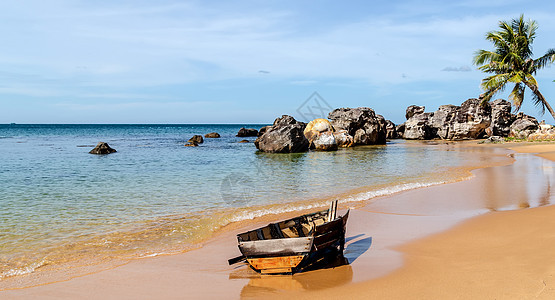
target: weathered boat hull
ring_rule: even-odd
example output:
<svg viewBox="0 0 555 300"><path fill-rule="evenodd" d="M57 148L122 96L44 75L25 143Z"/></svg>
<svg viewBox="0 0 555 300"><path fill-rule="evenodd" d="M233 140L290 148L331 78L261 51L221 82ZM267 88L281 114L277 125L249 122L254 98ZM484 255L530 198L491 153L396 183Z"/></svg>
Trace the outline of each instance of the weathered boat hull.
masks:
<svg viewBox="0 0 555 300"><path fill-rule="evenodd" d="M230 260L230 264L245 259L254 270L263 274L290 274L302 271L330 256L336 256L343 253L345 238L346 227L349 211L343 216L335 218L335 212L331 207L329 211L322 211L305 215L280 222L270 224L264 227L244 233L238 235L238 246L242 254L239 258ZM328 214L334 216L328 219Z"/></svg>

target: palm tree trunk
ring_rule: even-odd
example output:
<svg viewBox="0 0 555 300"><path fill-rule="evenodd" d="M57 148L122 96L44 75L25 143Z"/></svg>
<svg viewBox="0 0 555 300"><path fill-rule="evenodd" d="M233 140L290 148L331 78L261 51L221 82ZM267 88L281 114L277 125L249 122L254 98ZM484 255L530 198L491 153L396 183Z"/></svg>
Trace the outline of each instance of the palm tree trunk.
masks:
<svg viewBox="0 0 555 300"><path fill-rule="evenodd" d="M532 91L538 98L541 102L543 106L547 109L552 116L555 121L555 112L553 109L540 92L536 85L531 84L525 81L523 81L527 87L529 87Z"/></svg>

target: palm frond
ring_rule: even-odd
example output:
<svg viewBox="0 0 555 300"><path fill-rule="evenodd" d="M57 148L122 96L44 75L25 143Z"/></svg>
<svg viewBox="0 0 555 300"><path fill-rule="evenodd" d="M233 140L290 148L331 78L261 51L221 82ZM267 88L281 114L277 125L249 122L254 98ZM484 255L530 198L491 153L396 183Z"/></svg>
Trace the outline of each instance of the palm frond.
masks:
<svg viewBox="0 0 555 300"><path fill-rule="evenodd" d="M534 72L537 70L541 69L554 62L555 60L555 48L550 48L552 49L548 49L546 53L542 56L534 60Z"/></svg>
<svg viewBox="0 0 555 300"><path fill-rule="evenodd" d="M509 100L512 102L515 107L516 111L519 111L523 102L525 89L525 85L524 84L520 82L521 83L516 83L514 87L509 96Z"/></svg>
<svg viewBox="0 0 555 300"><path fill-rule="evenodd" d="M483 50L479 50L475 52L473 59L473 64L478 66L494 61L500 60L502 58L496 53L491 51Z"/></svg>
<svg viewBox="0 0 555 300"><path fill-rule="evenodd" d="M481 87L485 92L483 98L483 102L489 101L495 94L504 90L507 83L510 78L510 74L498 74L487 77L482 80Z"/></svg>

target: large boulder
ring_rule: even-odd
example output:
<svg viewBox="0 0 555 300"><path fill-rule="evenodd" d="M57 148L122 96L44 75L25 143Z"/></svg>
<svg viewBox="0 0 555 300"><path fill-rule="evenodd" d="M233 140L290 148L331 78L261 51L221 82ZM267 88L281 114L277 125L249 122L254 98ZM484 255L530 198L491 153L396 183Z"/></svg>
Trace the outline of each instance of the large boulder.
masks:
<svg viewBox="0 0 555 300"><path fill-rule="evenodd" d="M358 108L338 108L329 113L328 117L331 121L331 123L336 130L345 130L349 135L353 136L353 141L355 145L385 144L386 140L386 123L383 117L375 114L373 109L365 107L360 107Z"/></svg>
<svg viewBox="0 0 555 300"><path fill-rule="evenodd" d="M303 133L303 132L307 124L297 121L292 117L284 114L281 118L277 118L272 126L266 130L264 134L258 137L255 141L255 145L260 151L274 153L291 153L308 151L309 146L309 142Z"/></svg>
<svg viewBox="0 0 555 300"><path fill-rule="evenodd" d="M418 140L430 139L434 138L434 132L431 127L429 123L434 114L435 113L420 113L416 114L412 114L411 116L404 124L403 139Z"/></svg>
<svg viewBox="0 0 555 300"><path fill-rule="evenodd" d="M117 152L116 150L110 147L107 143L103 142L99 142L94 149L93 149L88 153L92 154L96 154L100 155L113 153Z"/></svg>
<svg viewBox="0 0 555 300"><path fill-rule="evenodd" d="M340 130L335 132L334 133L334 137L338 147L345 148L350 147L354 145L354 139L351 135L350 136L346 130Z"/></svg>
<svg viewBox="0 0 555 300"><path fill-rule="evenodd" d="M497 99L490 103L491 107L491 124L486 130L487 136L508 136L510 133L510 128L511 124L515 121L516 117L515 115L511 114L511 103L505 100L501 99Z"/></svg>
<svg viewBox="0 0 555 300"><path fill-rule="evenodd" d="M265 126L261 128L260 128L258 132L258 135L257 136L259 137L263 135L268 129L272 127L273 126Z"/></svg>
<svg viewBox="0 0 555 300"><path fill-rule="evenodd" d="M478 99L472 98L462 103L460 108L457 113L453 124L452 131L449 133L448 138L454 140L477 139L485 135L485 130L491 125L491 107L488 103L484 103Z"/></svg>
<svg viewBox="0 0 555 300"><path fill-rule="evenodd" d="M539 130L539 124L537 120L533 117L524 114L521 112L516 115L516 120L511 124L510 129L510 136L520 139L526 139L532 134Z"/></svg>
<svg viewBox="0 0 555 300"><path fill-rule="evenodd" d="M338 146L334 134L334 129L332 125L328 120L324 119L315 119L310 121L305 128L303 133L309 142L309 148L317 150L326 151L337 150Z"/></svg>
<svg viewBox="0 0 555 300"><path fill-rule="evenodd" d="M258 130L251 128L241 128L238 132L236 136L239 137L254 137L258 136Z"/></svg>
<svg viewBox="0 0 555 300"><path fill-rule="evenodd" d="M411 118L415 115L424 113L425 111L425 106L422 106L412 105L408 107L407 107L405 116L407 120Z"/></svg>
<svg viewBox="0 0 555 300"><path fill-rule="evenodd" d="M436 112L434 112L432 117L430 121L431 133L434 137L438 137L442 139L449 139L452 131L452 125L458 112L460 107L453 105L441 105Z"/></svg>

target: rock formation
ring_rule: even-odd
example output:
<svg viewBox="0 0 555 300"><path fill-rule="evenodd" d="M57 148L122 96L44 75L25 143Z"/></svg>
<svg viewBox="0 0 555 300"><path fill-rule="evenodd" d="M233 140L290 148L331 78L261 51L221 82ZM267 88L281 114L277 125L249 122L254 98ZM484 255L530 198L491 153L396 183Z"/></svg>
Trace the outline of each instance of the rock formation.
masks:
<svg viewBox="0 0 555 300"><path fill-rule="evenodd" d="M334 129L332 125L328 120L324 119L316 119L309 122L305 128L303 133L309 142L309 148L322 151L328 151L337 150L338 146L334 134L335 134Z"/></svg>
<svg viewBox="0 0 555 300"><path fill-rule="evenodd" d="M511 104L505 100L501 99L496 100L490 103L482 103L480 99L469 99L459 106L451 105L441 105L436 112L425 113L422 106L409 106L405 115L409 117L407 121L396 128L399 135L406 139L432 139L437 138L451 140L458 140L473 139L496 136L505 137L510 134L516 137L523 138L528 135L537 130L538 121L533 118L520 113L516 116L511 113Z"/></svg>
<svg viewBox="0 0 555 300"><path fill-rule="evenodd" d="M511 114L511 103L505 100L501 99L497 99L491 103L491 125L486 130L487 136L508 136L510 133L510 125L515 121L516 117L515 115Z"/></svg>
<svg viewBox="0 0 555 300"><path fill-rule="evenodd" d="M192 144L193 143L200 144L204 142L203 137L200 135L194 135L193 137L188 140L188 142Z"/></svg>
<svg viewBox="0 0 555 300"><path fill-rule="evenodd" d="M250 128L241 128L238 132L236 136L239 137L254 137L258 136L258 130Z"/></svg>
<svg viewBox="0 0 555 300"><path fill-rule="evenodd" d="M373 109L365 107L360 107L358 108L338 108L329 113L328 117L331 121L331 123L336 130L345 130L349 135L353 137L353 145L385 144L386 140L386 122L383 116L375 114Z"/></svg>
<svg viewBox="0 0 555 300"><path fill-rule="evenodd" d="M221 137L219 133L215 132L210 132L212 133L208 133L203 136L206 138L219 138Z"/></svg>
<svg viewBox="0 0 555 300"><path fill-rule="evenodd" d="M281 117L276 119L271 127L266 129L265 133L257 138L254 143L255 145L260 151L274 153L291 153L308 151L309 146L309 142L303 134L306 124L301 122L296 121L292 116L284 115Z"/></svg>
<svg viewBox="0 0 555 300"><path fill-rule="evenodd" d="M538 121L536 119L521 112L516 115L516 119L510 126L510 132L509 136L514 137L520 139L526 139L526 138L540 129Z"/></svg>
<svg viewBox="0 0 555 300"><path fill-rule="evenodd" d="M99 142L94 149L93 149L88 153L93 154L108 154L117 152L116 150L110 147L107 143L103 142Z"/></svg>

